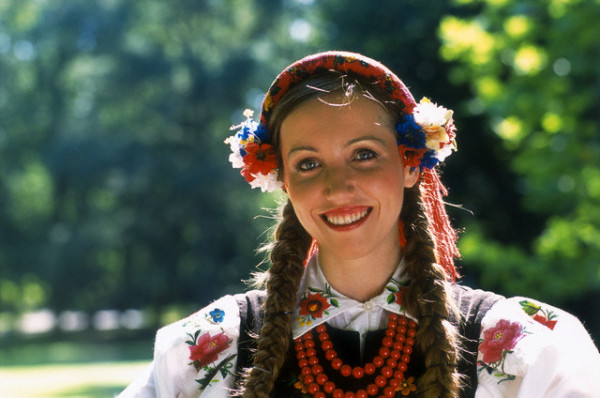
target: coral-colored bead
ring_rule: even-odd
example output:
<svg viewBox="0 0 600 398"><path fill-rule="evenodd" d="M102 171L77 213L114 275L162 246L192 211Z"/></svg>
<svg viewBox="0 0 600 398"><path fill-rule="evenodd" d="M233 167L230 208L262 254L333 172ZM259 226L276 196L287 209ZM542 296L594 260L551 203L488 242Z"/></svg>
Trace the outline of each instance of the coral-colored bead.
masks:
<svg viewBox="0 0 600 398"><path fill-rule="evenodd" d="M317 365L312 366L311 371L313 375L317 375L323 372L323 368L322 366L317 364Z"/></svg>
<svg viewBox="0 0 600 398"><path fill-rule="evenodd" d="M390 352L390 350L386 347L381 347L379 350L379 355L384 358L387 358L389 356ZM308 356L308 353L307 354Z"/></svg>
<svg viewBox="0 0 600 398"><path fill-rule="evenodd" d="M352 373L352 368L348 365L344 365L340 368L340 372L342 375L343 376L347 377L351 375Z"/></svg>
<svg viewBox="0 0 600 398"><path fill-rule="evenodd" d="M417 324L417 323L411 320L411 321L408 322L408 324L409 328L416 329L418 325Z"/></svg>
<svg viewBox="0 0 600 398"><path fill-rule="evenodd" d="M314 394L319 391L320 388L319 385L313 382L307 386L307 390L310 394Z"/></svg>
<svg viewBox="0 0 600 398"><path fill-rule="evenodd" d="M307 375L312 373L312 371L311 367L307 366L308 367L303 367L301 370L301 374L303 375Z"/></svg>
<svg viewBox="0 0 600 398"><path fill-rule="evenodd" d="M415 343L414 338L407 338L405 342L403 343L407 346L414 346Z"/></svg>
<svg viewBox="0 0 600 398"><path fill-rule="evenodd" d="M406 339L407 338L403 335L399 334L398 333L395 337L396 342L400 343L404 343Z"/></svg>
<svg viewBox="0 0 600 398"><path fill-rule="evenodd" d="M402 362L400 362L397 367L397 369L401 371L402 372L406 372L406 371L408 367L406 363Z"/></svg>
<svg viewBox="0 0 600 398"><path fill-rule="evenodd" d="M364 373L364 369L361 367L357 366L352 369L352 376L357 379L359 379L363 377L365 372Z"/></svg>
<svg viewBox="0 0 600 398"><path fill-rule="evenodd" d="M369 375L373 374L375 372L376 368L376 366L375 365L371 363L367 363L364 367L365 373Z"/></svg>
<svg viewBox="0 0 600 398"><path fill-rule="evenodd" d="M389 320L393 321L397 321L399 317L398 315L394 313L390 313L388 317Z"/></svg>
<svg viewBox="0 0 600 398"><path fill-rule="evenodd" d="M323 386L323 390L327 393L331 394L335 389L335 383L331 382L332 381L327 381Z"/></svg>
<svg viewBox="0 0 600 398"><path fill-rule="evenodd" d="M302 351L304 348L303 344L301 343L297 344L295 344L295 350L298 351Z"/></svg>
<svg viewBox="0 0 600 398"><path fill-rule="evenodd" d="M305 351L298 351L296 355L297 359L302 359L307 357L305 356L307 356Z"/></svg>
<svg viewBox="0 0 600 398"><path fill-rule="evenodd" d="M394 321L390 320L389 322L388 320L387 328L390 329L395 329L397 327L397 323Z"/></svg>
<svg viewBox="0 0 600 398"><path fill-rule="evenodd" d="M323 324L320 325L315 328L318 334L319 333L324 333L326 330L326 326Z"/></svg>
<svg viewBox="0 0 600 398"><path fill-rule="evenodd" d="M384 363L384 359L380 356L375 356L373 359L373 364L377 367L381 367Z"/></svg>
<svg viewBox="0 0 600 398"><path fill-rule="evenodd" d="M333 398L342 398L344 397L344 393L342 389L340 389L338 388L334 390L332 394Z"/></svg>
<svg viewBox="0 0 600 398"><path fill-rule="evenodd" d="M307 333L303 335L303 340L312 340L313 338L313 337L312 333Z"/></svg>
<svg viewBox="0 0 600 398"><path fill-rule="evenodd" d="M305 351L307 356L309 357L313 357L316 356L316 350L314 348L310 348Z"/></svg>
<svg viewBox="0 0 600 398"><path fill-rule="evenodd" d="M302 368L308 366L308 360L306 359L300 359L298 362L299 367Z"/></svg>
<svg viewBox="0 0 600 398"><path fill-rule="evenodd" d="M381 375L382 375L387 378L391 378L393 375L393 368L388 366L384 366L381 371Z"/></svg>
<svg viewBox="0 0 600 398"><path fill-rule="evenodd" d="M405 317L403 317L399 319L398 324L402 326L407 326L409 322L407 318Z"/></svg>
<svg viewBox="0 0 600 398"><path fill-rule="evenodd" d="M319 336L318 337L321 342L328 340L329 340L329 335L326 333L319 333Z"/></svg>
<svg viewBox="0 0 600 398"><path fill-rule="evenodd" d="M306 340L303 344L305 348L313 348L315 347L315 343L314 340Z"/></svg>
<svg viewBox="0 0 600 398"><path fill-rule="evenodd" d="M400 384L400 380L399 380L394 377L395 378L391 378L388 382L389 386L393 387L395 390Z"/></svg>
<svg viewBox="0 0 600 398"><path fill-rule="evenodd" d="M398 361L392 358L388 358L386 361L386 365L392 368L396 368L397 364Z"/></svg>
<svg viewBox="0 0 600 398"><path fill-rule="evenodd" d="M313 375L312 374L308 374L308 375L303 376L302 382L306 385L309 385L315 381L315 379Z"/></svg>
<svg viewBox="0 0 600 398"><path fill-rule="evenodd" d="M331 362L331 366L334 370L338 370L342 367L343 363L343 361L339 358L334 358Z"/></svg>
<svg viewBox="0 0 600 398"><path fill-rule="evenodd" d="M294 342L298 344L302 343L303 338L301 337L297 337L299 338L294 339Z"/></svg>
<svg viewBox="0 0 600 398"><path fill-rule="evenodd" d="M392 347L393 343L393 339L390 337L384 337L382 340L382 345L389 348Z"/></svg>
<svg viewBox="0 0 600 398"><path fill-rule="evenodd" d="M404 347L403 350L404 354L410 355L411 354L413 350L412 347L408 346Z"/></svg>
<svg viewBox="0 0 600 398"><path fill-rule="evenodd" d="M399 382L404 379L404 373L402 371L398 370L394 372L394 376L393 380L396 380L394 381Z"/></svg>
<svg viewBox="0 0 600 398"><path fill-rule="evenodd" d="M356 398L368 398L368 394L366 390L363 389L359 389L356 393Z"/></svg>
<svg viewBox="0 0 600 398"><path fill-rule="evenodd" d="M314 398L326 398L326 394L324 392L321 391L317 392L314 396Z"/></svg>
<svg viewBox="0 0 600 398"><path fill-rule="evenodd" d="M408 337L414 337L416 334L416 330L414 329L409 329L407 333L406 333Z"/></svg>
<svg viewBox="0 0 600 398"><path fill-rule="evenodd" d="M309 366L313 366L318 364L319 363L319 359L316 357L309 357L307 361Z"/></svg>
<svg viewBox="0 0 600 398"><path fill-rule="evenodd" d="M403 344L397 341L395 342L394 343L392 347L393 349L398 351L403 350L401 349L405 346Z"/></svg>
<svg viewBox="0 0 600 398"><path fill-rule="evenodd" d="M369 384L367 387L367 391L370 396L372 396L376 395L379 389L375 384Z"/></svg>
<svg viewBox="0 0 600 398"><path fill-rule="evenodd" d="M351 391L347 391L344 395L344 398L356 398L356 397L355 393Z"/></svg>
<svg viewBox="0 0 600 398"><path fill-rule="evenodd" d="M334 350L330 349L325 352L325 358L330 361L337 357L337 352Z"/></svg>
<svg viewBox="0 0 600 398"><path fill-rule="evenodd" d="M321 346L322 350L325 351L329 350L333 348L333 343L329 340L325 341L324 341Z"/></svg>
<svg viewBox="0 0 600 398"><path fill-rule="evenodd" d="M390 354L390 358L397 360L401 357L401 352L397 350L392 350Z"/></svg>
<svg viewBox="0 0 600 398"><path fill-rule="evenodd" d="M383 376L380 375L375 378L375 383L378 387L382 387L386 386L387 382L387 379Z"/></svg>
<svg viewBox="0 0 600 398"><path fill-rule="evenodd" d="M407 365L410 361L410 356L405 354L403 356L402 354L401 360L403 363L407 363Z"/></svg>
<svg viewBox="0 0 600 398"><path fill-rule="evenodd" d="M384 387L383 393L385 397L389 397L393 398L395 395L395 388L389 386L385 388Z"/></svg>
<svg viewBox="0 0 600 398"><path fill-rule="evenodd" d="M319 373L316 378L316 382L320 385L324 385L328 380L328 376L324 373Z"/></svg>
<svg viewBox="0 0 600 398"><path fill-rule="evenodd" d="M386 337L391 337L393 338L396 334L397 333L393 330L395 329L389 329L389 328L385 330L385 333Z"/></svg>
<svg viewBox="0 0 600 398"><path fill-rule="evenodd" d="M407 328L404 326L399 326L397 329L397 333L400 334L405 335L407 332Z"/></svg>

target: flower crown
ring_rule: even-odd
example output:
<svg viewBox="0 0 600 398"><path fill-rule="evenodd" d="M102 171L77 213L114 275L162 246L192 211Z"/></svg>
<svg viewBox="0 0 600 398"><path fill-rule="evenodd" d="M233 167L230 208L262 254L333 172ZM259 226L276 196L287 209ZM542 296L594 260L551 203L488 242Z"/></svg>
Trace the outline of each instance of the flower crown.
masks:
<svg viewBox="0 0 600 398"><path fill-rule="evenodd" d="M415 167L431 169L441 162L456 149L455 130L452 117L452 111L432 103L428 98L424 98L413 108L413 112L404 116L396 128L399 135L397 141L400 149L405 157L405 165ZM248 109L243 112L246 120L239 125L231 128L237 131L235 135L228 137L224 142L230 145L232 152L229 159L233 167L241 169L241 174L253 188L259 188L264 192L272 192L282 187L282 183L279 179L277 156L273 147L268 141L269 137L266 127L263 123L258 123L252 119L253 111Z"/></svg>

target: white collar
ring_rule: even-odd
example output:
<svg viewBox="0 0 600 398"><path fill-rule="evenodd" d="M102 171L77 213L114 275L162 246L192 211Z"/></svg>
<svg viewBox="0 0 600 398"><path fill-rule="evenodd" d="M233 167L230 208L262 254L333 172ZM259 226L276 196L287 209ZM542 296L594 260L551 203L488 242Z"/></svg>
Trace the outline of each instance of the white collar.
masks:
<svg viewBox="0 0 600 398"><path fill-rule="evenodd" d="M388 283L381 293L364 303L347 297L334 289L327 281L322 271L315 254L307 264L297 294L297 298L292 327L293 338L300 336L315 327L342 313L361 311L369 311L376 308L408 317L417 320L413 317L407 314L402 303L403 288L409 284L408 279L401 274L404 268L404 261L401 261Z"/></svg>

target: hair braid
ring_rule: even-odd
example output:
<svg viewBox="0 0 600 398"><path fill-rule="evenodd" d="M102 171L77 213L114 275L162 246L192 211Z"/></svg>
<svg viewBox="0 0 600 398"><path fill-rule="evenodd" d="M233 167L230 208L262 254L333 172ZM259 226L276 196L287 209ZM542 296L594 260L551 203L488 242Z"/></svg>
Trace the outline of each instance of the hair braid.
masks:
<svg viewBox="0 0 600 398"><path fill-rule="evenodd" d="M265 318L257 344L257 350L254 357L254 367L250 369L243 386L243 398L268 398L285 360L289 344L291 327L291 313L294 309L296 301L296 294L303 271L303 260L309 247L311 238L300 224L296 216L291 202L288 200L282 210L282 218L276 229L270 255L271 263L266 283L267 297L264 304Z"/></svg>
<svg viewBox="0 0 600 398"><path fill-rule="evenodd" d="M405 305L408 311L419 318L419 327L416 337L416 344L424 354L426 371L419 380L419 389L424 397L457 397L460 387L460 377L455 367L459 356L459 341L457 329L449 322L449 318L457 314L456 304L450 292L445 271L436 261L433 238L428 231L428 222L423 209L419 187L406 189L401 217L403 221L407 243L404 249L404 256L406 263L406 272L412 281L405 294Z"/></svg>

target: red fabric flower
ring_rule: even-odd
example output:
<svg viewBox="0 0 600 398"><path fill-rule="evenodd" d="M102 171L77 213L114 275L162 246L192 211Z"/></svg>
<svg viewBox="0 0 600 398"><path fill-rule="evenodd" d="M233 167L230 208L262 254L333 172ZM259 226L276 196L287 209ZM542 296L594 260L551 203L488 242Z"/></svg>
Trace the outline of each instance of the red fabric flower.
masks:
<svg viewBox="0 0 600 398"><path fill-rule="evenodd" d="M217 360L218 354L225 350L229 347L229 338L222 332L212 337L207 333L199 337L195 345L189 347L190 351L190 360L194 361L196 366L199 368Z"/></svg>
<svg viewBox="0 0 600 398"><path fill-rule="evenodd" d="M324 311L331 307L331 306L325 297L321 296L321 293L311 294L309 292L308 296L299 302L300 310L299 315L304 316L310 315L314 318L321 318Z"/></svg>
<svg viewBox="0 0 600 398"><path fill-rule="evenodd" d="M495 327L493 327L484 331L484 339L479 348L483 355L483 362L488 363L495 363L501 359L504 350L511 350L522 337L522 327L519 323L515 322L512 323L503 319L498 322Z"/></svg>
<svg viewBox="0 0 600 398"><path fill-rule="evenodd" d="M395 298L395 302L401 306L403 306L403 303L404 289L402 289L399 291L394 293Z"/></svg>
<svg viewBox="0 0 600 398"><path fill-rule="evenodd" d="M551 320L541 315L537 314L532 318L536 321L547 327L552 330L553 330L557 322L556 320Z"/></svg>
<svg viewBox="0 0 600 398"><path fill-rule="evenodd" d="M270 144L260 144L252 142L254 143L249 143L243 148L247 153L243 158L244 166L241 171L241 173L248 182L252 182L255 178L253 175L260 173L266 175L274 169L278 168L276 152Z"/></svg>

